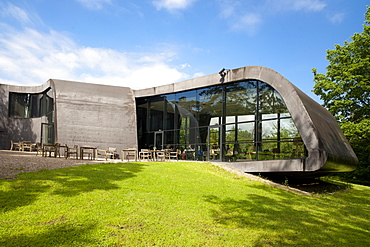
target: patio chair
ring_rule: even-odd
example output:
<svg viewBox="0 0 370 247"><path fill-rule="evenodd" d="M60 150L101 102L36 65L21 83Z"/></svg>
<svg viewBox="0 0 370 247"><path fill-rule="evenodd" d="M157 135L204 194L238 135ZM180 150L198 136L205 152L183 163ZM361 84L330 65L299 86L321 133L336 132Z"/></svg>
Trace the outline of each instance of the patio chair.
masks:
<svg viewBox="0 0 370 247"><path fill-rule="evenodd" d="M178 158L181 153L182 152L178 149L175 151L170 151L168 155L168 159L171 160L171 158L176 158L177 162L178 160Z"/></svg>
<svg viewBox="0 0 370 247"><path fill-rule="evenodd" d="M21 147L22 151L32 151L31 149L32 145L33 144L29 141L24 141L21 143Z"/></svg>
<svg viewBox="0 0 370 247"><path fill-rule="evenodd" d="M38 142L38 143L35 144L35 148L37 153L36 154L37 157L40 151L41 155L43 155L43 148L42 144Z"/></svg>
<svg viewBox="0 0 370 247"><path fill-rule="evenodd" d="M141 151L139 153L139 158L140 160L144 159L145 161L145 159L150 160L152 159L152 152L148 149L141 149Z"/></svg>
<svg viewBox="0 0 370 247"><path fill-rule="evenodd" d="M99 156L104 156L107 161L107 157L106 150L98 149L96 151L96 157L98 160Z"/></svg>
<svg viewBox="0 0 370 247"><path fill-rule="evenodd" d="M156 151L156 159L159 160L164 161L166 157L166 151L164 150L160 150Z"/></svg>
<svg viewBox="0 0 370 247"><path fill-rule="evenodd" d="M11 141L10 148L11 152L12 150L16 150L21 151L21 143L19 143Z"/></svg>
<svg viewBox="0 0 370 247"><path fill-rule="evenodd" d="M78 159L78 145L74 145L73 147L68 147L67 143L65 146L66 151L65 149L65 157L66 159L72 155L75 155L76 159Z"/></svg>
<svg viewBox="0 0 370 247"><path fill-rule="evenodd" d="M60 159L60 150L61 146L60 143L56 143L54 146L54 157L57 157L57 155Z"/></svg>
<svg viewBox="0 0 370 247"><path fill-rule="evenodd" d="M107 155L110 156L111 159L115 159L117 156L117 149L115 148L109 147L107 150Z"/></svg>
<svg viewBox="0 0 370 247"><path fill-rule="evenodd" d="M97 157L102 156L104 156L107 161L108 157L109 159L113 159L117 156L117 152L116 150L118 149L110 147L109 148L105 150L100 150L102 149L97 150Z"/></svg>

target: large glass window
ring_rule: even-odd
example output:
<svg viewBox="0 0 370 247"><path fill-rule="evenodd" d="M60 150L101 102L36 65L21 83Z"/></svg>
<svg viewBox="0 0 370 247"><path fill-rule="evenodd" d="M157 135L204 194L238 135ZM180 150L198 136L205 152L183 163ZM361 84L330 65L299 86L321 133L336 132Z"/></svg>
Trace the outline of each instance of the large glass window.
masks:
<svg viewBox="0 0 370 247"><path fill-rule="evenodd" d="M164 118L163 120L164 112L164 97L160 96L156 97L151 97L149 100L149 115L150 131L155 131L162 130L163 128Z"/></svg>
<svg viewBox="0 0 370 247"><path fill-rule="evenodd" d="M165 96L165 105L164 118L165 120L163 128L165 130L173 130L177 124L178 119L174 119L176 118L174 117L178 115L176 107L176 101L175 94L170 94Z"/></svg>
<svg viewBox="0 0 370 247"><path fill-rule="evenodd" d="M143 147L147 147L149 142L148 137L149 129L147 125L148 125L148 99L146 98L141 98L136 100L137 121L137 125L138 141Z"/></svg>
<svg viewBox="0 0 370 247"><path fill-rule="evenodd" d="M222 117L223 97L223 91L221 86L212 86L210 87L197 90L198 98L198 117L200 126L208 126L213 125L216 123L211 121Z"/></svg>
<svg viewBox="0 0 370 247"><path fill-rule="evenodd" d="M283 100L276 90L264 82L253 80L246 80L176 93L137 99L138 131L139 148L148 148L152 145L154 132L163 129L164 137L164 147L178 150L180 159L203 160L241 161L258 160L303 158L307 155L303 143L286 106ZM149 130L146 126L150 126Z"/></svg>
<svg viewBox="0 0 370 247"><path fill-rule="evenodd" d="M22 93L10 92L9 95L9 117L20 118L35 118L43 116L47 116L49 121L47 122L53 122L53 99L51 95L51 89L49 89L44 92L37 94Z"/></svg>
<svg viewBox="0 0 370 247"><path fill-rule="evenodd" d="M239 82L228 84L227 83L225 87L226 95L226 114L225 112L226 117L235 116L254 115L256 110L256 102L257 90L255 81L245 81L243 82Z"/></svg>

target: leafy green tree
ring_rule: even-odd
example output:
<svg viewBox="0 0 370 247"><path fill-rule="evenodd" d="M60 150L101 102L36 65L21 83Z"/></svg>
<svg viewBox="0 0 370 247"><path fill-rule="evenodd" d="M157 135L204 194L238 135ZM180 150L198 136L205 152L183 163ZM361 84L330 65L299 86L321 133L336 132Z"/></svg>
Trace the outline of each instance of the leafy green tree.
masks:
<svg viewBox="0 0 370 247"><path fill-rule="evenodd" d="M369 164L370 144L370 45L370 8L368 5L365 15L365 22L362 33L356 33L351 37L349 41L345 41L343 46L335 45L335 49L327 51L326 59L330 62L326 69L326 74L318 73L316 69L313 69L315 83L313 92L323 100L323 105L337 118L342 129L357 155L360 161L359 167L354 174L359 178L365 179L370 181L370 168Z"/></svg>

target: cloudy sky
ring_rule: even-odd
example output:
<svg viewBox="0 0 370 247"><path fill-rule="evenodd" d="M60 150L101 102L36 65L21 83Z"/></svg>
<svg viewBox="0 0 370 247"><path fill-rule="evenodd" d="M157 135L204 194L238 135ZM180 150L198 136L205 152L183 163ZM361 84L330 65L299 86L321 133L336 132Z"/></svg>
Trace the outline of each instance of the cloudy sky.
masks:
<svg viewBox="0 0 370 247"><path fill-rule="evenodd" d="M311 93L314 84L311 69L316 68L323 74L328 63L325 57L327 49L333 49L335 44L341 44L356 32L362 32L367 1L363 0L350 1L346 0L52 0L0 0L0 83L16 85L39 85L51 78L111 85L126 86L137 89L172 83L219 72L223 68L230 69L253 65L264 66L277 71L316 100L319 99Z"/></svg>

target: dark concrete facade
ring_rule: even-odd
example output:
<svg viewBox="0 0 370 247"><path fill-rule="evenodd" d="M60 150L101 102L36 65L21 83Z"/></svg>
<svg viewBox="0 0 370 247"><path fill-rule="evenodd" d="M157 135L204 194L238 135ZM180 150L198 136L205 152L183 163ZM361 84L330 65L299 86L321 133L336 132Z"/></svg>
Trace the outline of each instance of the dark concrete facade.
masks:
<svg viewBox="0 0 370 247"><path fill-rule="evenodd" d="M108 147L113 147L119 150L125 148L133 148L137 146L136 135L136 127L135 100L131 88L108 86L51 79L41 86L33 87L23 87L4 85L0 85L0 89L3 95L0 107L1 114L0 123L2 136L0 146L1 150L10 148L10 141L25 141L40 142L42 134L41 127L41 123L46 123L45 117L35 118L12 118L8 117L8 106L9 92L24 93L40 93L50 88L53 95L54 103L54 141L62 144L75 145L88 145L104 149Z"/></svg>
<svg viewBox="0 0 370 247"><path fill-rule="evenodd" d="M251 66L230 70L222 78L218 73L211 75L168 85L139 90L132 90L126 87L117 87L58 80L50 80L41 86L27 87L0 85L1 96L0 101L0 149L8 149L10 140L18 141L25 140L36 142L41 139L41 130L40 126L43 121L42 117L38 118L17 119L8 117L9 92L26 93L40 93L51 87L54 100L54 129L55 141L62 143L94 146L99 148L114 147L118 149L137 147L136 113L135 104L135 97L151 96L184 91L218 84L250 79L260 80L272 86L282 97L289 111L307 150L308 156L301 159L273 160L266 160L242 162L228 162L228 165L245 172L311 172L318 171L329 172L348 171L353 170L358 162L357 158L334 118L328 111L306 95L278 73L268 68L256 66Z"/></svg>

